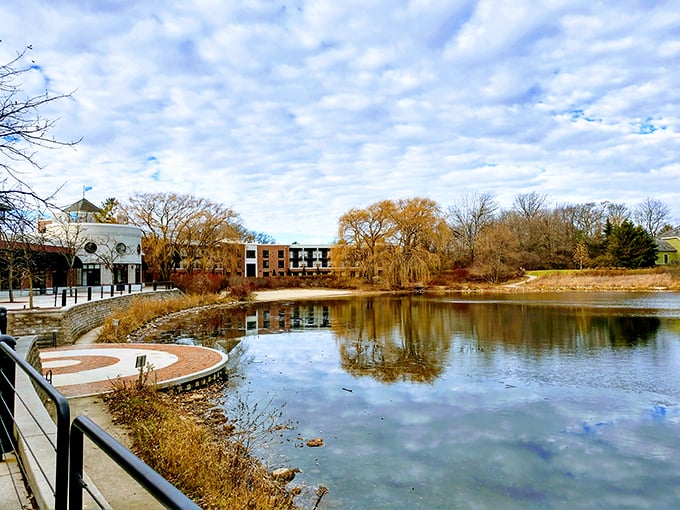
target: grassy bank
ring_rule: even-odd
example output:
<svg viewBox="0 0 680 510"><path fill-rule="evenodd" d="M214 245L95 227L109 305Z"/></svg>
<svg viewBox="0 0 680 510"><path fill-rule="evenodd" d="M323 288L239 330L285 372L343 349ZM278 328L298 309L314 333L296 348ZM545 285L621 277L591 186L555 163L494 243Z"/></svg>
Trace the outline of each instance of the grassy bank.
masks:
<svg viewBox="0 0 680 510"><path fill-rule="evenodd" d="M634 292L657 291L680 291L680 268L664 267L657 268L634 270L618 269L594 269L551 271L531 271L526 274L534 278L519 287L520 290L559 291L627 291Z"/></svg>
<svg viewBox="0 0 680 510"><path fill-rule="evenodd" d="M203 508L208 509L247 509L280 510L297 508L293 500L299 489L286 490L284 482L277 481L247 450L243 443L232 438L238 431L224 419L222 412L210 407L210 388L195 394L175 396L155 391L152 387L136 384L118 384L114 392L105 398L115 421L129 430L133 451L147 463ZM218 392L220 387L213 387L212 391Z"/></svg>

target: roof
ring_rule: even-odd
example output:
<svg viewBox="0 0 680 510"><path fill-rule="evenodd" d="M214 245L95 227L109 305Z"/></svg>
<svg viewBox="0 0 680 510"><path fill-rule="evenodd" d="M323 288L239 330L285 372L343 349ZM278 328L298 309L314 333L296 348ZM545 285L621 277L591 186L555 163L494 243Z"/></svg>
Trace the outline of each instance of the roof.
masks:
<svg viewBox="0 0 680 510"><path fill-rule="evenodd" d="M89 201L84 198L80 200L63 209L63 212L100 212L101 210L100 208L93 204Z"/></svg>
<svg viewBox="0 0 680 510"><path fill-rule="evenodd" d="M658 239L656 240L657 244L657 248L659 252L676 252L677 250L673 245L666 241L662 239Z"/></svg>

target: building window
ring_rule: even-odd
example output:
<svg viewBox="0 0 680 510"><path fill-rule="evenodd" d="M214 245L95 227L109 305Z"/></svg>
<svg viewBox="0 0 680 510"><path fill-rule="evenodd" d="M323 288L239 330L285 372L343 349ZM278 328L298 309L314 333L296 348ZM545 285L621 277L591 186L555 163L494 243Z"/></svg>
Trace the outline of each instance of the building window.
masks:
<svg viewBox="0 0 680 510"><path fill-rule="evenodd" d="M262 253L262 257L265 258L269 258L269 250L263 250Z"/></svg>
<svg viewBox="0 0 680 510"><path fill-rule="evenodd" d="M278 250L278 257L280 258L284 258L284 250Z"/></svg>
<svg viewBox="0 0 680 510"><path fill-rule="evenodd" d="M117 243L115 248L116 252L120 255L124 255L126 252L127 248L125 244L121 242Z"/></svg>
<svg viewBox="0 0 680 510"><path fill-rule="evenodd" d="M246 251L246 258L256 258L256 251L254 250L250 250L250 249Z"/></svg>
<svg viewBox="0 0 680 510"><path fill-rule="evenodd" d="M284 267L284 260L278 260L277 263L279 269L283 269Z"/></svg>
<svg viewBox="0 0 680 510"><path fill-rule="evenodd" d="M263 263L263 268L269 268L269 262L268 260L264 260Z"/></svg>
<svg viewBox="0 0 680 510"><path fill-rule="evenodd" d="M84 250L88 253L92 254L96 252L97 250L97 244L93 242L89 241L91 242L87 242L84 246Z"/></svg>

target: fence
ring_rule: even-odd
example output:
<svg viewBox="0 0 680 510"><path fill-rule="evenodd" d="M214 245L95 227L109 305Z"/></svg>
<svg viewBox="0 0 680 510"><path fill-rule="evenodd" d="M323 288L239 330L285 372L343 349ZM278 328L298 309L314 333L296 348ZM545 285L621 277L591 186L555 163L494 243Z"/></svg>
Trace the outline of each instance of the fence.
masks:
<svg viewBox="0 0 680 510"><path fill-rule="evenodd" d="M170 509L200 509L197 505L87 417L79 416L70 424L70 410L67 400L32 366L13 350L16 344L13 337L6 335L6 310L0 306L0 454L14 453L19 463L22 474L28 482L40 508L52 508L56 510L83 509L83 490L87 491L95 504L102 508L106 508L97 491L84 482L83 467L83 440L85 436L103 451L109 458L120 466L155 499ZM30 381L38 387L55 406L56 418L56 427L47 414L44 406L29 383L19 388L17 366ZM52 455L45 456L45 451L52 451Z"/></svg>

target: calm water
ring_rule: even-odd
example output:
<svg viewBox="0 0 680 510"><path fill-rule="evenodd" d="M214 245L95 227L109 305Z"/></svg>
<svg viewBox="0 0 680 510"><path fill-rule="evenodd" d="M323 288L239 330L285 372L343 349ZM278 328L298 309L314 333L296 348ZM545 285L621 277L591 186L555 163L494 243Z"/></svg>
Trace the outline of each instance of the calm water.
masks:
<svg viewBox="0 0 680 510"><path fill-rule="evenodd" d="M171 339L183 338L230 349L235 371L228 398L238 393L261 405L271 400L273 410L283 406L283 417L295 421L295 428L261 453L272 467L296 466L303 470L294 483L327 486L330 490L320 508L365 509L591 509L680 509L680 294L546 294L463 298L380 298L263 305L245 312L215 311L183 323L172 324L164 334ZM323 437L325 447L307 448L299 438Z"/></svg>

